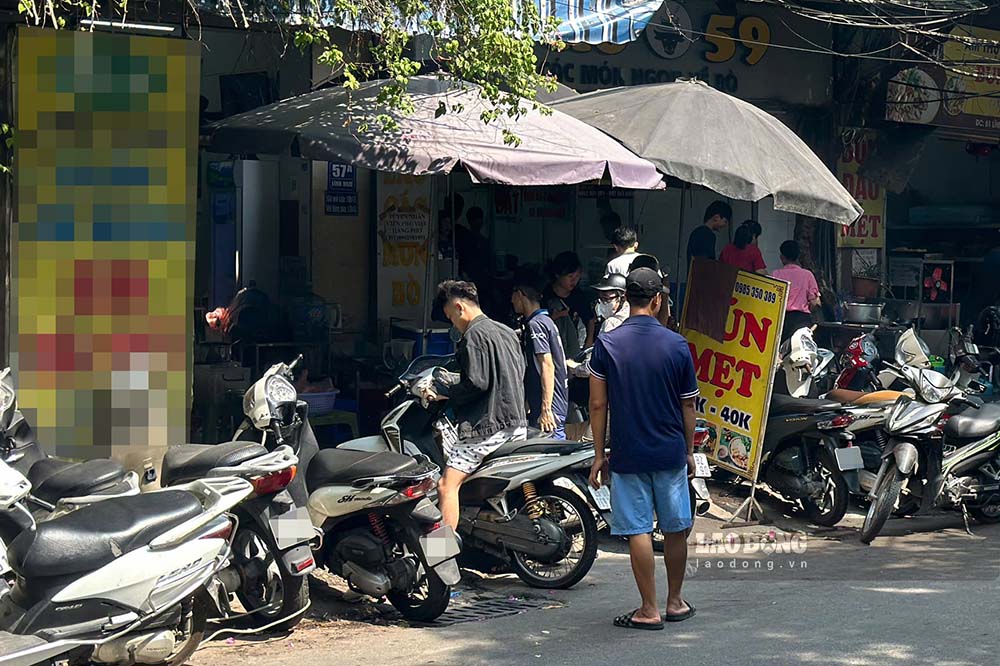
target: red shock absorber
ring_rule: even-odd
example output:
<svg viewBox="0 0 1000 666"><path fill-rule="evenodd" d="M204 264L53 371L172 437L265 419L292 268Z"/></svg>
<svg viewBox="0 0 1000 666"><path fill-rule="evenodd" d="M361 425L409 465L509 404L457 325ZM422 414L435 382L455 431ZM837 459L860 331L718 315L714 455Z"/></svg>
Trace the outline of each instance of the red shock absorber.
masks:
<svg viewBox="0 0 1000 666"><path fill-rule="evenodd" d="M368 516L373 533L387 546L391 545L387 532L381 517L373 513L369 513Z"/></svg>

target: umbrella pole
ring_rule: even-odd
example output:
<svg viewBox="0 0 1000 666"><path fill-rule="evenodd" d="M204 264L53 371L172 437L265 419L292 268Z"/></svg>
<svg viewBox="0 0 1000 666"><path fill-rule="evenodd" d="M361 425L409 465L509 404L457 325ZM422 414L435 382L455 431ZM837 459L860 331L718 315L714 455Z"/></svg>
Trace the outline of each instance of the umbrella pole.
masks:
<svg viewBox="0 0 1000 666"><path fill-rule="evenodd" d="M675 293L680 299L681 267L681 260L683 251L683 236L685 217L685 202L684 197L687 186L685 182L681 187L680 194L680 204L678 228L678 237L676 261L675 268L676 276Z"/></svg>
<svg viewBox="0 0 1000 666"><path fill-rule="evenodd" d="M451 279L457 279L457 237L456 228L457 224L455 202L455 198L453 184L452 174L450 171L447 176L448 188L448 193L451 210Z"/></svg>
<svg viewBox="0 0 1000 666"><path fill-rule="evenodd" d="M431 205L429 213L431 217L428 226L425 251L425 270L423 290L423 306L422 329L421 333L422 339L421 353L426 355L428 350L430 333L428 329L430 311L432 307L432 301L428 295L431 279L432 261L436 263L437 252L434 241L437 237L436 229L439 223L435 207ZM436 201L437 179L432 179L430 202Z"/></svg>

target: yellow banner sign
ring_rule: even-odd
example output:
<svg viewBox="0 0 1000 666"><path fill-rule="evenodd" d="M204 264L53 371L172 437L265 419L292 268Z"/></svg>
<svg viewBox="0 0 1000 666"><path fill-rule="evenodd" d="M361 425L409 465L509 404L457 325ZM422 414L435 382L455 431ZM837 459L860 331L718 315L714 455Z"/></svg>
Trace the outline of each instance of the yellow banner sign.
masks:
<svg viewBox="0 0 1000 666"><path fill-rule="evenodd" d="M860 168L869 157L873 149L875 136L874 132L857 131L850 141L845 142L837 163L837 174L842 184L855 198L864 210L864 214L851 226L841 226L837 236L839 247L874 248L885 248L885 222L886 194L884 189L877 183L859 174Z"/></svg>
<svg viewBox="0 0 1000 666"><path fill-rule="evenodd" d="M378 246L378 318L395 318L416 322L421 322L426 304L424 291L431 232L431 213L429 203L431 196L431 178L380 173L377 182L379 202L378 223L377 229L381 242Z"/></svg>
<svg viewBox="0 0 1000 666"><path fill-rule="evenodd" d="M965 131L969 134L993 138L1000 133L1000 37L1000 31L968 25L957 25L949 32L952 37L943 43L941 60L947 66L921 65L904 69L894 76L888 85L886 112L887 119L898 122L941 126Z"/></svg>
<svg viewBox="0 0 1000 666"><path fill-rule="evenodd" d="M787 283L770 277L740 271L732 293L724 339L722 343L682 324L681 332L689 342L701 394L697 401L699 417L709 429L709 441L698 450L720 467L751 480L756 480L762 447L772 383L779 344L787 294ZM719 304L700 304L689 298L685 301L683 323L692 308L719 307Z"/></svg>

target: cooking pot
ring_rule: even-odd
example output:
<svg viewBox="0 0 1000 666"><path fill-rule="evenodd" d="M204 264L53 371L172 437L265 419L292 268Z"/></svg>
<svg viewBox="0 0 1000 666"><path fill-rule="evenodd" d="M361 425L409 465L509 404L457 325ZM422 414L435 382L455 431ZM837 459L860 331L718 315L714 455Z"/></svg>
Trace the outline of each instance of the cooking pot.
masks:
<svg viewBox="0 0 1000 666"><path fill-rule="evenodd" d="M844 321L848 323L865 324L877 324L881 321L884 305L883 303L844 303Z"/></svg>

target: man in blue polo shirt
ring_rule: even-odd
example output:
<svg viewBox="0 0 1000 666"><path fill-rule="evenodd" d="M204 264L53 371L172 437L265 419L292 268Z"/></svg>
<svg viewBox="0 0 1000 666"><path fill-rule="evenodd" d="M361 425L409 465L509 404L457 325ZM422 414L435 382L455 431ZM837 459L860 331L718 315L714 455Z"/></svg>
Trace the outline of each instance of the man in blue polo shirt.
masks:
<svg viewBox="0 0 1000 666"><path fill-rule="evenodd" d="M566 440L565 425L568 408L567 365L558 329L546 310L541 305L546 282L540 270L534 266L525 266L514 277L511 305L523 321L522 345L525 355L525 382L524 387L529 424L540 429L555 439Z"/></svg>
<svg viewBox="0 0 1000 666"><path fill-rule="evenodd" d="M648 268L638 268L628 275L625 288L631 315L621 327L597 337L590 363L590 414L596 454L589 481L596 489L608 480L606 466L610 462L611 534L628 536L632 568L642 600L640 608L615 618L615 626L639 629L663 629L664 621L677 622L693 617L695 610L681 595L687 555L686 531L693 525L688 480L694 472L693 443L696 418L695 400L699 392L691 355L686 339L662 326L656 318L663 303L662 281L658 273ZM668 595L665 613L659 610L656 597L655 566L651 536L655 515L665 539L664 557L668 576ZM609 409L611 417L611 456L607 460L604 445Z"/></svg>

